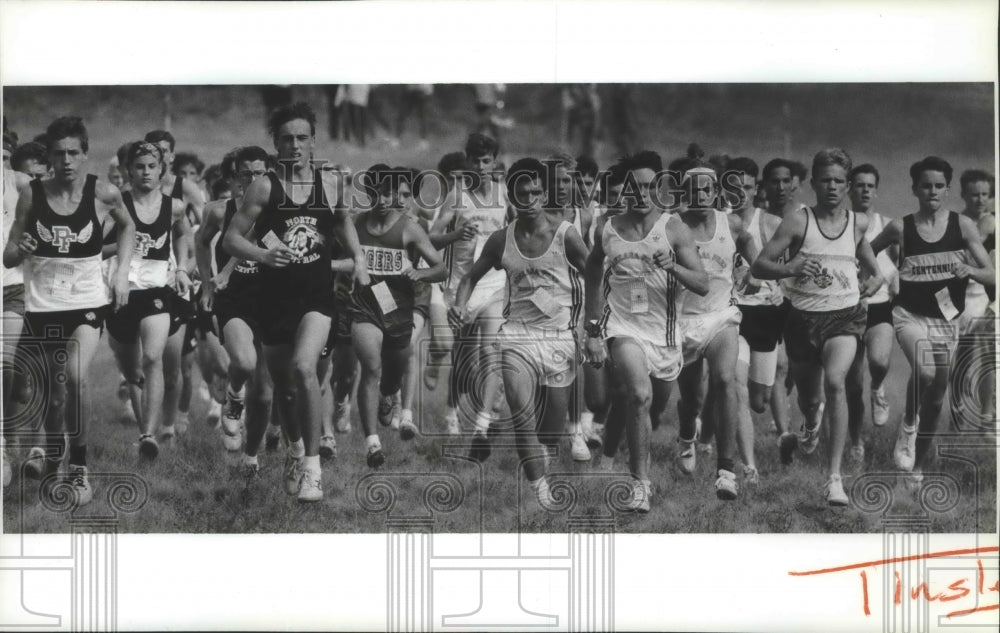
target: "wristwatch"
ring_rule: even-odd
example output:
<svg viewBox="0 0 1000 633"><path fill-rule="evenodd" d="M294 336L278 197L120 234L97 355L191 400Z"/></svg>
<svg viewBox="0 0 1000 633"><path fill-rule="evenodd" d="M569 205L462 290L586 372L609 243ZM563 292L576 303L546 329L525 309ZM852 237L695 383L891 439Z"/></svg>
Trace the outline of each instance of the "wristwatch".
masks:
<svg viewBox="0 0 1000 633"><path fill-rule="evenodd" d="M589 319L585 325L585 330L588 337L595 338L601 338L602 334L602 329L599 321L595 319Z"/></svg>

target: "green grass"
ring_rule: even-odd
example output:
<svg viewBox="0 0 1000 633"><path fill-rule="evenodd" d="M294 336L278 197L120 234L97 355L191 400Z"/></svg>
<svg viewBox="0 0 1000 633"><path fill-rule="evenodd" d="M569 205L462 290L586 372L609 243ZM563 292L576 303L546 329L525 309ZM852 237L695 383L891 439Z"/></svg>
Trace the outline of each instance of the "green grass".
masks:
<svg viewBox="0 0 1000 633"><path fill-rule="evenodd" d="M957 170L993 166L993 88L986 84L714 85L641 85L638 103L643 143L671 159L696 140L710 153L754 156L760 164L782 152L787 131L794 157L805 162L821 147L840 144L859 162L871 161L882 170L879 209L895 217L913 208L907 173L909 164L930 152L948 157ZM377 532L386 530L386 514L365 511L355 499L355 485L368 471L356 416L352 435L338 437L339 457L324 466L324 502L303 507L280 491L281 455L263 453L261 482L247 489L216 433L197 423L181 446L149 466L140 466L133 446L137 433L114 419L117 371L105 346L90 371L95 380L89 462L95 472L137 473L149 486L149 500L138 513L121 516L121 532L241 533L246 532ZM656 494L649 516L617 515L617 530L625 532L873 532L881 529L882 514L826 507L822 496L824 448L786 468L779 467L769 419L758 419L756 446L762 485L729 504L714 497L714 462L702 458L694 477L681 476L673 465L676 449L676 419L672 418L653 437L653 476ZM567 516L545 514L531 499L517 501L523 482L512 454L496 451L481 470L467 461L444 456L443 438L419 438L408 444L384 431L388 473L399 491L392 517L423 514L424 473L453 473L465 493L459 509L437 513L435 529L442 531L567 531ZM91 134L90 171L102 175L117 146L163 124L163 87L34 88L5 86L4 115L26 141L57 116L74 112L84 117ZM270 149L263 128L263 109L256 91L247 87L170 87L177 151L196 151L206 163L218 161L232 145L256 143ZM324 113L320 113L316 155L361 169L378 161L430 168L443 153L460 148L473 119L471 90L461 86L441 86L431 112L431 151L417 152L409 135L399 151L379 141L362 150L328 140ZM961 449L973 462L938 458L934 469L960 482L961 498L952 510L927 515L934 532L996 532L996 438L946 438L938 444L971 444L979 448ZM542 86L510 86L508 110L520 123L505 140L511 156L546 154L557 147L558 88ZM37 483L16 481L4 494L4 531L66 532L69 519L46 511L37 501ZM874 430L867 421L867 472L892 473L891 452L905 392L906 364L897 347L887 385L894 418L888 426ZM584 483L573 515L605 517L603 494L608 478ZM422 412L421 427L443 431L442 396L433 394ZM921 508L899 488L888 511L915 514ZM319 86L303 86L294 92L323 110L323 92ZM554 470L580 475L588 468L571 462L566 452ZM614 157L609 143L600 144L597 159L603 166ZM105 508L100 483L90 514ZM793 424L802 421L793 401ZM962 204L954 190L950 206Z"/></svg>

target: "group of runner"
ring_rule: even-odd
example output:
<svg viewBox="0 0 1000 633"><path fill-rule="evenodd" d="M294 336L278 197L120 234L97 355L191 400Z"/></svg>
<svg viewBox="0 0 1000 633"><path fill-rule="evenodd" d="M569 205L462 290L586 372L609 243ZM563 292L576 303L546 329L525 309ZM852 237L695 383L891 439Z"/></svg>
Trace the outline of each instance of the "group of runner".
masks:
<svg viewBox="0 0 1000 633"><path fill-rule="evenodd" d="M714 489L719 500L737 499L741 487L759 485L752 414L771 410L781 462L816 451L823 425L829 426L824 500L835 507L849 504L841 475L843 457L864 464L865 366L869 367L871 419L876 427L892 420L885 391L893 332L912 369L893 456L911 488L919 488L948 392L950 367L963 334L981 346L995 313L993 175L969 170L960 178L963 213L944 206L954 173L947 161L930 155L909 170L917 211L893 220L875 211L881 174L837 148L818 151L806 175L796 162L778 157L760 168L751 158L733 158L724 166L693 153L667 164L652 150L624 156L602 173L592 159L561 154L499 166L497 140L477 132L461 151L444 155L435 172L378 164L354 175L315 158L316 115L304 102L275 109L267 122L275 153L256 146L235 147L220 164L233 196L208 202L197 184L173 174L174 138L162 130L121 146L119 188L86 173L88 133L79 117L60 117L46 131L48 170L40 179L4 168L4 419L23 404L29 387L46 400L42 430L26 455L22 473L46 481L55 481L62 465L79 505L94 495L87 472L88 372L105 327L123 382L124 411L137 423L139 458L154 459L188 428L194 363L205 380L225 449L240 453L245 475L259 478L258 451L284 443L283 490L304 503L322 500L321 458L336 455L336 434L350 432L354 390L369 468L385 465L379 427L393 429L406 441L420 434L468 435L470 459L486 460L499 437L510 437L539 505L554 508L546 474L566 438L573 460L585 462L599 449L601 469L612 470L624 434L633 511L648 512L655 492L650 437L664 423L674 382L679 386L676 463L681 477L695 474L698 459L714 458ZM23 330L45 344L21 349L40 354L46 380L27 387L9 362ZM444 425L414 410L421 379L426 390L445 392ZM959 403L960 416L993 419L993 390L983 388L976 412ZM788 375L805 419L802 429L790 428ZM815 204L801 203L806 178L815 193ZM993 370L980 362L977 377Z"/></svg>

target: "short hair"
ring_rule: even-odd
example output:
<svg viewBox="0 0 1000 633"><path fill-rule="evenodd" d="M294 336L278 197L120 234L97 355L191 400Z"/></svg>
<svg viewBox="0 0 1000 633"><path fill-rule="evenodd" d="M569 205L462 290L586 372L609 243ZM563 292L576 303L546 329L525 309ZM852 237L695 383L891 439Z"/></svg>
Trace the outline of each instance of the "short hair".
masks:
<svg viewBox="0 0 1000 633"><path fill-rule="evenodd" d="M409 186L411 195L415 197L419 194L419 190L422 178L422 172L416 168L401 166L392 167L392 172L403 174L397 181L405 183Z"/></svg>
<svg viewBox="0 0 1000 633"><path fill-rule="evenodd" d="M813 177L815 177L819 169L831 166L839 166L849 173L853 167L852 161L849 155L842 148L827 148L817 152L813 159L811 172ZM800 181L805 179L800 176Z"/></svg>
<svg viewBox="0 0 1000 633"><path fill-rule="evenodd" d="M26 160L34 160L39 164L48 166L49 164L46 147L39 143L29 142L15 148L10 157L10 165L16 171L21 171L21 167Z"/></svg>
<svg viewBox="0 0 1000 633"><path fill-rule="evenodd" d="M910 169L910 175L913 186L917 185L922 173L926 171L933 171L942 172L946 180L946 184L950 186L953 170L950 164L942 158L935 156L928 156L913 164Z"/></svg>
<svg viewBox="0 0 1000 633"><path fill-rule="evenodd" d="M224 178L220 178L213 182L211 186L211 193L213 201L221 198L222 193L227 191L232 192L232 188L229 181Z"/></svg>
<svg viewBox="0 0 1000 633"><path fill-rule="evenodd" d="M796 173L796 162L783 158L775 158L766 163L762 171L761 180L767 180L776 169L783 168L788 169L793 177Z"/></svg>
<svg viewBox="0 0 1000 633"><path fill-rule="evenodd" d="M599 172L599 168L595 159L588 155L581 155L576 158L577 168L581 175L582 176L591 176L596 178Z"/></svg>
<svg viewBox="0 0 1000 633"><path fill-rule="evenodd" d="M512 199L515 184L520 180L526 177L532 180L540 180L544 189L549 191L549 184L548 171L543 163L537 159L528 157L519 159L512 164L506 175L506 185L508 194Z"/></svg>
<svg viewBox="0 0 1000 633"><path fill-rule="evenodd" d="M624 185L626 178L626 172L618 162L606 170L602 176L604 177L603 185L599 194L599 198L602 203L607 204L611 201L609 196L612 188Z"/></svg>
<svg viewBox="0 0 1000 633"><path fill-rule="evenodd" d="M995 197L995 176L984 170L978 169L971 169L963 172L960 178L961 191L964 193L966 186L978 182L987 182L989 185L989 195L991 199Z"/></svg>
<svg viewBox="0 0 1000 633"><path fill-rule="evenodd" d="M205 167L204 163L200 160L196 154L192 153L177 153L172 166L172 170L175 175L179 173L180 168L184 165L193 165L197 174L200 176L203 172Z"/></svg>
<svg viewBox="0 0 1000 633"><path fill-rule="evenodd" d="M86 128L81 118L76 116L66 116L55 119L47 128L45 134L47 149L51 149L52 145L56 142L65 138L74 137L79 139L82 151L86 154L89 150L89 140Z"/></svg>
<svg viewBox="0 0 1000 633"><path fill-rule="evenodd" d="M729 160L724 171L734 172L738 172L742 174L746 174L751 176L756 180L759 174L759 168L755 161L748 157L737 157Z"/></svg>
<svg viewBox="0 0 1000 633"><path fill-rule="evenodd" d="M127 161L128 152L133 142L126 142L121 145L116 152L116 156L118 160L120 166L124 166Z"/></svg>
<svg viewBox="0 0 1000 633"><path fill-rule="evenodd" d="M163 130L154 130L147 133L144 138L145 141L150 143L157 144L163 141L167 141L171 152L174 152L175 146L175 138L169 131Z"/></svg>
<svg viewBox="0 0 1000 633"><path fill-rule="evenodd" d="M469 158L490 154L495 158L499 152L499 143L492 137L479 133L473 133L468 136L465 148L465 154Z"/></svg>
<svg viewBox="0 0 1000 633"><path fill-rule="evenodd" d="M412 189L412 181L413 175L409 168L398 167L394 168L384 163L379 163L368 168L362 175L362 184L365 191L372 200L376 199L380 190L384 185L388 184L392 190L398 188L399 184L406 183Z"/></svg>
<svg viewBox="0 0 1000 633"><path fill-rule="evenodd" d="M138 141L131 143L127 153L125 165L126 169L130 169L134 161L143 156L153 156L160 165L162 177L162 171L166 169L165 160L163 154L158 145L152 142L144 141Z"/></svg>
<svg viewBox="0 0 1000 633"><path fill-rule="evenodd" d="M203 175L204 180L210 191L215 183L221 179L223 179L222 172L222 165L217 163L208 166Z"/></svg>
<svg viewBox="0 0 1000 633"><path fill-rule="evenodd" d="M705 168L710 169L718 174L718 170L713 164L698 157L685 156L674 160L668 166L670 171L675 172L682 176L689 170L697 168Z"/></svg>
<svg viewBox="0 0 1000 633"><path fill-rule="evenodd" d="M270 158L266 150L258 146L253 145L237 148L234 162L236 166L244 162L249 162L262 161L267 168L273 167Z"/></svg>
<svg viewBox="0 0 1000 633"><path fill-rule="evenodd" d="M663 168L662 159L657 152L650 150L643 150L633 154L624 156L616 163L623 170L623 174L645 168L650 169L656 173L661 172Z"/></svg>
<svg viewBox="0 0 1000 633"><path fill-rule="evenodd" d="M728 170L731 160L728 154L719 154L710 156L707 161L710 165L714 167L717 173L722 173Z"/></svg>
<svg viewBox="0 0 1000 633"><path fill-rule="evenodd" d="M234 179L237 175L237 169L238 159L239 152L244 148L240 147L235 147L226 153L223 157L219 165L219 172L221 179L225 180Z"/></svg>
<svg viewBox="0 0 1000 633"><path fill-rule="evenodd" d="M808 168L802 163L798 161L790 161L790 168L793 176L798 178L801 181L805 181L809 179L810 173Z"/></svg>
<svg viewBox="0 0 1000 633"><path fill-rule="evenodd" d="M3 149L13 152L18 147L18 137L16 133L5 129L2 134Z"/></svg>
<svg viewBox="0 0 1000 633"><path fill-rule="evenodd" d="M856 177L861 174L865 174L874 175L876 187L880 185L880 176L879 172L875 166L869 163L865 163L855 167L851 170L850 170L848 178L849 182L853 183Z"/></svg>
<svg viewBox="0 0 1000 633"><path fill-rule="evenodd" d="M470 167L465 152L451 152L443 156L437 164L437 168L440 173L445 176L451 172L456 171L467 171Z"/></svg>
<svg viewBox="0 0 1000 633"><path fill-rule="evenodd" d="M277 137L278 131L281 126L292 120L301 119L309 123L310 127L311 135L315 136L316 122L317 118L314 110L307 103L299 101L293 104L280 107L271 112L268 121L267 127L272 139Z"/></svg>

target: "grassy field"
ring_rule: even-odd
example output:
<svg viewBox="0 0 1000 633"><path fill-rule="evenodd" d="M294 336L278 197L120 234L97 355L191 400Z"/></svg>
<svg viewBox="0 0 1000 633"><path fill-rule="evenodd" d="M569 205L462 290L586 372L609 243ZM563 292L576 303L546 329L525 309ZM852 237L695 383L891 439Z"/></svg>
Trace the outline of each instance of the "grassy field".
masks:
<svg viewBox="0 0 1000 633"><path fill-rule="evenodd" d="M182 443L149 466L138 463L135 429L117 420L117 373L109 350L103 346L91 370L94 381L90 460L94 473L136 473L148 487L148 500L137 513L121 515L121 532L241 533L246 532L384 532L387 518L415 520L435 507L435 530L457 532L566 531L570 517L604 517L607 486L624 478L625 459L619 455L617 478L571 461L565 441L554 480L580 482L577 503L569 513L546 514L527 495L512 451L497 451L481 468L460 457L467 447L443 437L420 437L407 444L384 429L381 437L389 461L380 472L388 487L358 491L358 482L370 483L356 411L352 435L338 435L339 456L324 465L324 502L303 507L280 491L281 453L262 454L262 478L248 488L215 431L196 423ZM688 142L697 141L710 152L751 155L761 163L783 151L786 131L795 157L806 162L819 147L842 145L859 161L872 161L883 171L880 210L898 217L912 208L906 171L910 163L931 152L949 158L958 171L978 165L993 169L992 87L964 85L826 86L650 86L640 89L641 138L669 158L681 153ZM757 455L762 484L732 503L720 503L714 497L714 459L701 459L695 476L683 477L676 468L676 418L653 434L653 480L657 492L650 515L615 515L619 532L878 532L885 512L925 516L934 532L992 532L996 530L996 437L951 436L938 443L956 457L938 457L933 470L958 488L955 505L927 512L897 486L887 507L879 507L878 486L871 490L867 508L828 509L822 496L824 448L786 468L780 467L769 417L757 420ZM73 112L84 116L91 130L91 171L101 174L118 144L163 124L163 88L7 88L4 95L4 115L24 140L43 130L52 117ZM230 87L170 88L173 130L180 151L194 151L211 163L236 144L266 143L259 95L251 89ZM361 169L378 161L429 168L443 152L459 149L472 119L472 91L459 86L442 86L433 109L431 150L419 153L407 137L400 151L376 141L364 150L329 141L321 119L317 155ZM512 86L507 109L520 123L506 141L512 156L545 154L556 147L558 94L552 86ZM877 479L893 489L891 452L905 393L906 362L897 348L886 387L893 411L890 425L877 430L866 420L866 464L845 469L847 489L864 473L885 473ZM38 504L37 483L16 480L3 497L4 532L61 532L69 530L69 519ZM443 394L424 392L417 422L424 431L443 432ZM322 104L322 89L311 86L296 88L296 96ZM98 486L89 514L105 510L104 488ZM606 143L596 156L602 165L613 157ZM206 403L198 402L194 413L203 415ZM793 425L802 419L792 403ZM391 509L383 492L396 495ZM961 205L956 190L950 202Z"/></svg>

